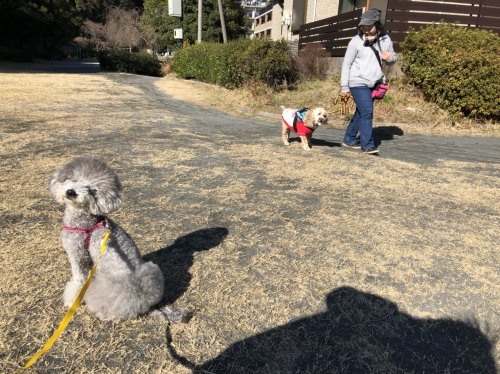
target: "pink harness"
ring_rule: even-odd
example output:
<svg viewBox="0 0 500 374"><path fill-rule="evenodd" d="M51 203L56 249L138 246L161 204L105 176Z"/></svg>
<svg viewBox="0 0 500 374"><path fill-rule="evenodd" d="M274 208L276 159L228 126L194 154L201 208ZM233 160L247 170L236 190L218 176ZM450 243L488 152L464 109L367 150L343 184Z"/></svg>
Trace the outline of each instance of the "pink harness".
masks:
<svg viewBox="0 0 500 374"><path fill-rule="evenodd" d="M72 233L82 233L84 236L84 248L87 252L89 249L90 239L93 232L98 228L107 226L108 222L109 221L105 218L101 218L103 219L91 227L89 228L74 227L66 225L63 225L63 230L65 230Z"/></svg>

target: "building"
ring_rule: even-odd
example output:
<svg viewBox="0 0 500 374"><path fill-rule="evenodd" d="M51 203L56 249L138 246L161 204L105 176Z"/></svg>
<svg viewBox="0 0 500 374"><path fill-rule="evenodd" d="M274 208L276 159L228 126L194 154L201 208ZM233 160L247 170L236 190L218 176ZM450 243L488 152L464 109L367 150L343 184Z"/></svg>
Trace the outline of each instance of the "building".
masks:
<svg viewBox="0 0 500 374"><path fill-rule="evenodd" d="M273 7L272 1L248 0L241 0L240 3L244 11L246 16L252 20L252 26L247 37L251 38L258 37L256 38L265 37L271 38L272 25Z"/></svg>
<svg viewBox="0 0 500 374"><path fill-rule="evenodd" d="M275 40L284 39L290 42L298 42L299 34L299 30L302 25L308 24L341 14L350 12L356 9L365 7L367 0L284 0L274 1L246 0L238 0L247 15L252 21L252 27L249 33L249 38L258 37L267 37ZM382 9L387 9L387 0L368 0L371 7Z"/></svg>
<svg viewBox="0 0 500 374"><path fill-rule="evenodd" d="M288 41L298 41L298 30L302 24L312 22L336 15L339 13L339 2L353 4L355 0L283 0L276 2L271 1L249 0L244 0L240 2L246 14L252 21L252 26L249 37L267 37L275 40L284 39Z"/></svg>

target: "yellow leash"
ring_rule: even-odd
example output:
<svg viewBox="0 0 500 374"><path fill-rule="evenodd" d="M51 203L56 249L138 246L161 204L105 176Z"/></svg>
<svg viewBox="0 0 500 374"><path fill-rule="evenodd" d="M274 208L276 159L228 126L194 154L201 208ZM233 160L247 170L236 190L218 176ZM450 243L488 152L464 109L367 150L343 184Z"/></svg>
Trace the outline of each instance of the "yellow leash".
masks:
<svg viewBox="0 0 500 374"><path fill-rule="evenodd" d="M338 105L338 110L340 115L345 115L350 113L354 106L354 100L350 92L343 95L340 92L338 95L334 100L334 105Z"/></svg>
<svg viewBox="0 0 500 374"><path fill-rule="evenodd" d="M37 352L23 368L26 369L32 366L42 355L48 351L59 337L64 331L68 325L72 318L74 314L80 305L87 290L90 284L98 263L98 259L95 264L91 270L85 283L82 287L78 295L66 313L61 322L59 326L43 347L42 349ZM101 242L100 247L101 250L99 258L106 252L106 244L110 236L110 230L105 235Z"/></svg>

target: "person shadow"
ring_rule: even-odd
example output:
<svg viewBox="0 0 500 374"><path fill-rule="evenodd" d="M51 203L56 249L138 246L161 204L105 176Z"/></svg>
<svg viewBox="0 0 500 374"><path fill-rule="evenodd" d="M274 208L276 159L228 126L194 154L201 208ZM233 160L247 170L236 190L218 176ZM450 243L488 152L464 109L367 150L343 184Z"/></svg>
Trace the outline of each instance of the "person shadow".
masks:
<svg viewBox="0 0 500 374"><path fill-rule="evenodd" d="M379 127L374 127L372 133L373 139L376 147L380 146L382 141L393 140L397 137L404 135L404 131L400 128L396 126L381 126Z"/></svg>
<svg viewBox="0 0 500 374"><path fill-rule="evenodd" d="M395 304L381 297L349 287L341 287L330 292L326 297L327 311L293 321L287 324L234 343L216 357L200 365L195 365L177 353L167 338L168 347L172 357L182 364L189 367L196 373L389 373L496 373L496 364L492 354L493 343L474 324L447 319L422 319L413 317L400 311Z"/></svg>
<svg viewBox="0 0 500 374"><path fill-rule="evenodd" d="M188 288L192 277L189 271L194 261L194 253L206 251L217 246L224 241L230 231L226 228L222 227L215 227L198 230L176 239L172 244L148 254L143 257L145 261L151 261L159 266L164 277L165 283L165 290L164 295L157 307L161 308L167 305L173 304L178 299L179 299Z"/></svg>

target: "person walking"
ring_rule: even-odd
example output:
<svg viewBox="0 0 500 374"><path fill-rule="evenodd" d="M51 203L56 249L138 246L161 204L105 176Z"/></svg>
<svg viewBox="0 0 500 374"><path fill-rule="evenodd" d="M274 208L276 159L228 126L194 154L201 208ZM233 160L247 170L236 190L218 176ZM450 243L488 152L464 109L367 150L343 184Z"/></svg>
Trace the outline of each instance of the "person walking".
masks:
<svg viewBox="0 0 500 374"><path fill-rule="evenodd" d="M375 155L379 153L372 138L373 122L373 104L372 91L381 83L385 83L385 76L382 70L382 61L389 66L396 62L396 57L390 37L382 31L381 13L379 9L373 8L363 13L358 26L358 35L352 38L348 45L343 62L341 76L341 95L345 96L350 92L356 105L356 110L346 130L343 141L343 146L351 148L361 149L364 153Z"/></svg>

